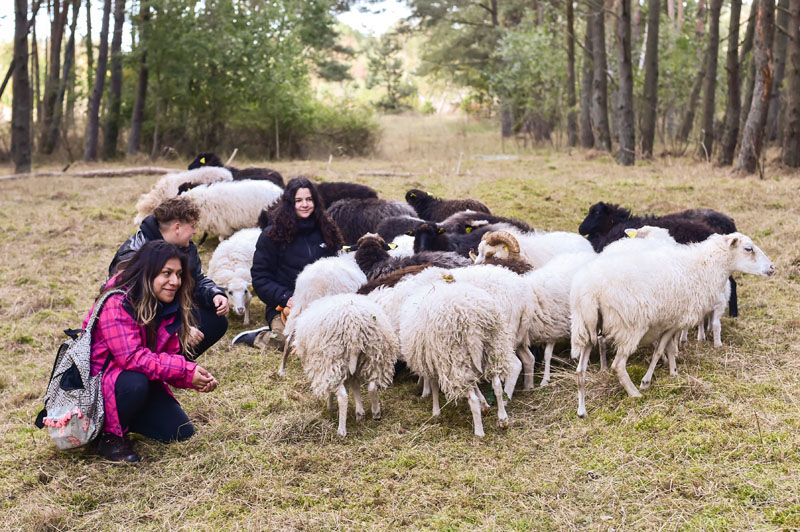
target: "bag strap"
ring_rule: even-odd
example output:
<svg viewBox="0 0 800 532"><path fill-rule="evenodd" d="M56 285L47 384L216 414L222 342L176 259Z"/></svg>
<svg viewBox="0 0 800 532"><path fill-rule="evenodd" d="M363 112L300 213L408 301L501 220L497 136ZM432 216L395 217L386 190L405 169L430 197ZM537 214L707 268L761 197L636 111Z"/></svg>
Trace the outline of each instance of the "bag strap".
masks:
<svg viewBox="0 0 800 532"><path fill-rule="evenodd" d="M84 335L88 334L90 335L101 311L107 301L112 295L119 294L125 294L126 292L120 289L116 289L107 292L100 297L96 302L94 308L83 332Z"/></svg>

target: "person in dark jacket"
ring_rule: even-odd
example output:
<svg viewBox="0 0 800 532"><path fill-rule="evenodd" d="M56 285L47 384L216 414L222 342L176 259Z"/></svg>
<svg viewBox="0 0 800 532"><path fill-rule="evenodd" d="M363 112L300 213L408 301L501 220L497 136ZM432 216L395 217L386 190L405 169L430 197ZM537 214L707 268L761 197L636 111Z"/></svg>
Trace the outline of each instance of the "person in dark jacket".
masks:
<svg viewBox="0 0 800 532"><path fill-rule="evenodd" d="M266 320L269 326L241 333L234 338L233 344L240 343L260 347L270 346L281 347L286 337L282 335L285 320L292 308L295 282L298 275L306 266L323 257L334 256L343 245L343 239L339 229L327 213L325 206L314 184L305 178L295 178L289 181L277 206L271 210L267 227L263 230L257 242L251 269L252 285L256 294L266 305Z"/></svg>
<svg viewBox="0 0 800 532"><path fill-rule="evenodd" d="M200 215L199 209L191 199L183 196L178 196L166 200L157 206L152 215L147 216L142 222L139 231L125 241L116 253L109 266L109 279L124 268L124 262L131 259L145 243L156 240L163 240L179 247L187 254L189 270L194 280L193 306L193 315L198 327L192 327L188 344L191 358L196 358L217 342L227 332L228 324L226 316L230 307L225 290L217 285L203 273L202 266L197 248L190 238L197 232L196 225Z"/></svg>

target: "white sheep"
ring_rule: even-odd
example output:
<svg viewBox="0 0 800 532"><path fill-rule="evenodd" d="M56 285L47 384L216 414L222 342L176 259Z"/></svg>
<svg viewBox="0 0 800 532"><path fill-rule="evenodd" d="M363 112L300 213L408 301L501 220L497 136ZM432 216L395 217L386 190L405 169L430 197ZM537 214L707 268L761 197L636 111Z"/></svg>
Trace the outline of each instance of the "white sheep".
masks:
<svg viewBox="0 0 800 532"><path fill-rule="evenodd" d="M487 292L468 284L442 281L426 287L405 300L400 311L401 351L409 369L430 381L433 403L432 416L440 417L438 394L440 388L448 401L466 397L473 415L474 434L480 438L484 435L481 410L485 405L477 385L483 378L490 381L497 400L499 427L505 427L509 424L504 402L502 378L516 380L520 367L514 352L513 338L501 309Z"/></svg>
<svg viewBox="0 0 800 532"><path fill-rule="evenodd" d="M248 228L236 232L228 239L220 243L214 252L209 262L207 275L218 285L226 289L230 303L230 307L236 315L244 316L243 325L249 324L249 308L252 297L250 290L252 280L250 270L257 241L261 233L260 228Z"/></svg>
<svg viewBox="0 0 800 532"><path fill-rule="evenodd" d="M585 252L594 252L591 244L583 237L576 233L559 231L553 232L535 232L526 233L508 224L504 231L514 236L518 244L519 258L527 262L534 268L541 267L555 256L562 253ZM497 232L485 233L478 247L478 255L470 255L476 264L484 263L487 257L507 258L512 250L508 249L506 241L497 241L492 238Z"/></svg>
<svg viewBox="0 0 800 532"><path fill-rule="evenodd" d="M283 190L272 182L261 180L246 180L200 185L189 190L184 194L193 199L200 210L200 218L198 222L198 230L211 235L218 235L220 240L224 240L238 230L257 226L259 216L262 210L269 207L281 197Z"/></svg>
<svg viewBox="0 0 800 532"><path fill-rule="evenodd" d="M319 397L327 396L330 409L334 393L338 402L339 417L338 434L345 437L348 400L347 386L353 394L356 408L356 418L359 422L364 416L364 409L361 401L360 388L362 383L367 385L373 419L381 419L381 410L377 392L389 386L392 381L399 348L399 341L388 318L379 306L364 296L356 294L341 294L323 297L297 315L293 310L294 330L294 346L301 360L304 371L309 380L312 392Z"/></svg>
<svg viewBox="0 0 800 532"><path fill-rule="evenodd" d="M713 235L703 242L682 246L668 246L639 253L596 259L575 275L570 296L572 312L571 339L571 356L578 359L578 416L586 417L585 394L586 370L592 346L597 340L597 328L601 326L603 335L614 342L617 354L611 367L616 371L620 382L631 397L642 397L626 371L627 358L642 344L658 342L649 368L641 383L643 389L649 386L655 365L666 349L669 358L671 375L675 376L675 335L682 329L697 324L715 303L729 276L735 271L771 277L775 270L771 260L747 237L739 232L726 235Z"/></svg>
<svg viewBox="0 0 800 532"><path fill-rule="evenodd" d="M164 200L178 195L179 186L185 183L206 184L218 182L232 181L232 175L229 170L219 167L204 167L191 170L171 173L162 176L147 193L141 195L136 204L137 213L133 223L138 224L158 206Z"/></svg>

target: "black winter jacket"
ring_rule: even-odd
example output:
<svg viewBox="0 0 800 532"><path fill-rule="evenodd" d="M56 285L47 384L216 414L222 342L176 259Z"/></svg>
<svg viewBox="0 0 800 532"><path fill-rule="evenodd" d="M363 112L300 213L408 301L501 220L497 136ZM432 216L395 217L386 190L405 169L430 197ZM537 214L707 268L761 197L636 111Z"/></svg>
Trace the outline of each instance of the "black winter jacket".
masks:
<svg viewBox="0 0 800 532"><path fill-rule="evenodd" d="M225 290L217 285L210 279L204 275L198 251L196 245L190 241L189 246L182 249L187 255L189 268L194 279L195 285L194 300L200 305L213 308L213 298L217 295L226 295ZM163 240L157 220L150 214L140 223L140 230L124 242L115 255L109 267L109 278L118 272L119 262L130 259L145 243L154 240Z"/></svg>
<svg viewBox="0 0 800 532"><path fill-rule="evenodd" d="M268 325L277 313L275 306L285 306L289 299L293 295L297 276L306 266L325 256L334 256L337 250L327 249L323 236L314 219L308 219L299 219L297 233L293 241L287 246L277 246L268 236L271 226L266 227L262 232L257 242L251 269L252 285L255 292L266 305L266 316Z"/></svg>

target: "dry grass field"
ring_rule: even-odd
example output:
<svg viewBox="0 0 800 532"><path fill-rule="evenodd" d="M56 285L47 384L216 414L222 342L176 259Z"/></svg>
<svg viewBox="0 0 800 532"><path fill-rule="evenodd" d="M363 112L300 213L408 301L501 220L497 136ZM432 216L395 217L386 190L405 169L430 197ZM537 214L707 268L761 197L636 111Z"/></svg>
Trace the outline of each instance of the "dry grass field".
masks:
<svg viewBox="0 0 800 532"><path fill-rule="evenodd" d="M264 163L289 176L305 174L324 180L346 180L371 185L385 198L401 199L408 188L422 188L443 197L478 197L499 214L522 218L540 230L575 230L591 204L601 200L624 204L638 213L665 213L692 207L710 207L726 212L774 261L779 273L771 279L739 275L739 318L723 318L722 348L692 340L679 352L677 378L659 366L652 386L640 400L627 398L615 377L590 364L587 419L578 419L574 366L556 363L552 386L515 394L508 407L512 426L500 431L493 413L485 417L486 438L475 440L467 402L446 405L441 421L430 420L430 400L420 400L416 379L403 374L382 397L384 419L355 423L351 406L347 439L336 437L336 417L309 393L298 360L292 360L286 380L277 376L279 353L229 345L231 336L245 328L234 315L228 337L201 358L221 383L212 395L178 390L177 396L199 429L192 440L167 446L139 438L134 444L144 461L134 466L110 465L88 451L59 452L33 424L63 329L78 325L91 305L117 246L134 230L135 200L158 179L153 176L95 179L67 177L0 180L0 530L458 530L727 531L800 529L800 226L800 175L768 164L764 179L737 176L693 159L660 158L622 169L608 155L552 149L523 150L510 141L502 146L495 130L473 122L398 117L386 120L381 154L372 159ZM634 383L644 375L651 351L643 347L628 363ZM263 304L254 301L255 326L263 323ZM200 249L206 264L217 241L211 240ZM395 172L390 176L358 174L365 171ZM506 153L517 159L481 157ZM568 358L566 343L557 349Z"/></svg>

